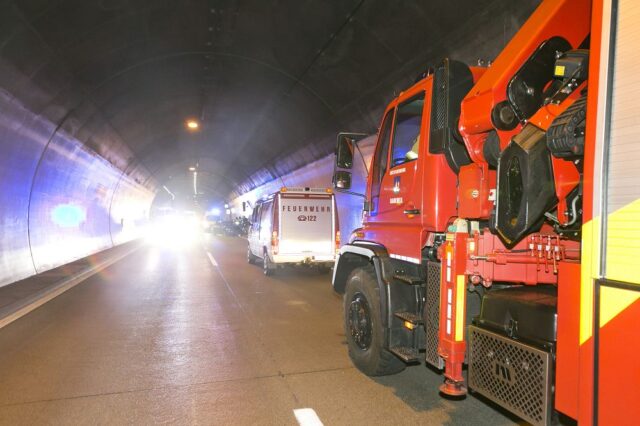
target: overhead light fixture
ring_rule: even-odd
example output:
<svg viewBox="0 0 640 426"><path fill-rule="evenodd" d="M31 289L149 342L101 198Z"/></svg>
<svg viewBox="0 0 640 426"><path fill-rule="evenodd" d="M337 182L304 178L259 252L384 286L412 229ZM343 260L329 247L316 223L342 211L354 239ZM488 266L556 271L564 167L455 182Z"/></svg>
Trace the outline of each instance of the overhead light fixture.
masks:
<svg viewBox="0 0 640 426"><path fill-rule="evenodd" d="M195 172L196 171L196 167L192 166L190 166L189 169L189 171Z"/></svg>
<svg viewBox="0 0 640 426"><path fill-rule="evenodd" d="M199 123L197 120L193 119L190 119L186 121L186 126L188 129L193 131L198 129L199 127Z"/></svg>
<svg viewBox="0 0 640 426"><path fill-rule="evenodd" d="M172 200L175 200L175 195L166 187L168 186L163 185L164 190L171 196Z"/></svg>
<svg viewBox="0 0 640 426"><path fill-rule="evenodd" d="M197 185L197 172L194 171L193 176L193 182L194 196L195 198L198 194Z"/></svg>

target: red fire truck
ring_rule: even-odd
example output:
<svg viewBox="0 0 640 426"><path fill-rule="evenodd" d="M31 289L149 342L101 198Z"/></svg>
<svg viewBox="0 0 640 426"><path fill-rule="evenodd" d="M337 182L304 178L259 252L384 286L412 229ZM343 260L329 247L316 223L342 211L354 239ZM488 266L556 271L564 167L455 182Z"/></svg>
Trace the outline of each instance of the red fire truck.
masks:
<svg viewBox="0 0 640 426"><path fill-rule="evenodd" d="M444 372L443 395L464 396L469 388L534 424L551 424L559 412L584 424L630 424L637 422L640 370L636 354L640 346L640 282L634 263L640 256L640 121L635 103L640 93L640 4L633 0L545 0L489 67L471 67L450 58L391 102L384 112L368 179L362 226L341 249L334 268L333 288L344 295L344 320L350 358L367 375L393 374L423 360ZM348 191L358 134L341 134L338 138L334 184L338 190Z"/></svg>

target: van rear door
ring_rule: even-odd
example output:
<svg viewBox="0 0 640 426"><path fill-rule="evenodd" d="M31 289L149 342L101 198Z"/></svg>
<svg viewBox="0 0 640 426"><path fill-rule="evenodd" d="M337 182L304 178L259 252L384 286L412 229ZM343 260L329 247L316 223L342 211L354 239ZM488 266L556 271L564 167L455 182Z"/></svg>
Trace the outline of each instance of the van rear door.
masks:
<svg viewBox="0 0 640 426"><path fill-rule="evenodd" d="M320 257L333 256L335 243L335 206L333 194L311 193L281 193L279 207L279 228L280 234L279 253L283 255L303 255L307 257Z"/></svg>

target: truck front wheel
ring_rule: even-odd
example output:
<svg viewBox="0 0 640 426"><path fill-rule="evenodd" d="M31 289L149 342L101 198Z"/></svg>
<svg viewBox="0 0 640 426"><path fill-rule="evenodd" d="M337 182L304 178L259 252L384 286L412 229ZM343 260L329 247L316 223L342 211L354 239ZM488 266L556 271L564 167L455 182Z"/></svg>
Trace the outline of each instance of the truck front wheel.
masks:
<svg viewBox="0 0 640 426"><path fill-rule="evenodd" d="M249 264L253 264L256 260L256 256L251 252L251 248L249 247L248 246L247 253L247 260Z"/></svg>
<svg viewBox="0 0 640 426"><path fill-rule="evenodd" d="M404 370L405 364L391 353L384 348L384 329L382 325L382 314L380 306L380 296L375 274L371 266L355 268L348 278L344 298L344 327L350 358L358 369L369 376L377 376L394 374Z"/></svg>

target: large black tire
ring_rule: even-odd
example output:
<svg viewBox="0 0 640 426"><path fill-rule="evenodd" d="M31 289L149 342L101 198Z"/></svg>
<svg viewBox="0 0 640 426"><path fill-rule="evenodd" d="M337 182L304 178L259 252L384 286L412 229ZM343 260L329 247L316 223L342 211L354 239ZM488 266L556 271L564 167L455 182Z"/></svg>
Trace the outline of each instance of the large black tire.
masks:
<svg viewBox="0 0 640 426"><path fill-rule="evenodd" d="M263 253L263 272L265 276L270 276L274 274L276 269L269 257L267 250L265 249Z"/></svg>
<svg viewBox="0 0 640 426"><path fill-rule="evenodd" d="M384 348L385 331L382 325L382 314L380 306L380 293L373 267L356 268L350 275L347 281L343 307L344 311L344 328L350 357L356 367L368 376L378 376L394 374L402 371L406 366L401 360Z"/></svg>

